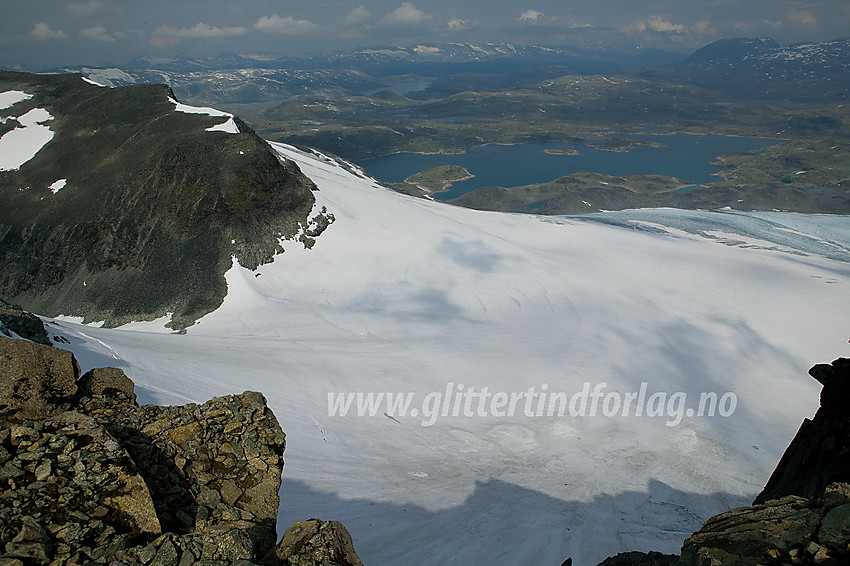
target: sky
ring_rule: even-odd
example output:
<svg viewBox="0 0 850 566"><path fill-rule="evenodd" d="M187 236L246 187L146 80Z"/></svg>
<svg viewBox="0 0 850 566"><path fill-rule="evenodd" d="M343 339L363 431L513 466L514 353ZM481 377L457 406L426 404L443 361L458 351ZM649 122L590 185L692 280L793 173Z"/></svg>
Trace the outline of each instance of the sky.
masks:
<svg viewBox="0 0 850 566"><path fill-rule="evenodd" d="M338 0L285 1L265 0L159 0L109 1L5 0L0 11L0 68L36 71L72 65L123 64L137 57L212 56L223 53L284 55L299 55L364 47L462 42L502 42L559 47L636 46L658 48L684 54L723 37L772 37L782 44L837 39L850 35L850 3L846 0L596 0L587 3L574 0L356 0L349 2Z"/></svg>

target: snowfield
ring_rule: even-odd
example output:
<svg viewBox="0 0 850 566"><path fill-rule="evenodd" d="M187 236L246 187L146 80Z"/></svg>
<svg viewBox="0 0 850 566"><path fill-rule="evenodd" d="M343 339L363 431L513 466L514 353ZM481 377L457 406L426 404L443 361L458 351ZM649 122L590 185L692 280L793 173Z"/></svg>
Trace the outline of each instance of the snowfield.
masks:
<svg viewBox="0 0 850 566"><path fill-rule="evenodd" d="M42 108L34 108L19 116L7 116L2 118L3 123L10 119L16 120L20 125L0 136L0 171L7 171L19 169L22 165L34 157L54 136L54 132L47 126L41 123L54 119L49 112ZM7 91L0 93L0 109L6 109L22 101L27 100L33 96L21 91Z"/></svg>
<svg viewBox="0 0 850 566"><path fill-rule="evenodd" d="M715 513L753 501L802 421L817 409L819 385L805 374L810 366L848 354L850 223L847 218L793 214L646 210L578 217L545 217L475 211L397 194L321 155L272 143L281 156L296 162L317 185L317 208L326 207L336 220L308 251L299 242L283 242L286 252L254 273L235 264L227 274L228 294L222 306L180 336L163 328L166 319L106 330L63 320L48 321L50 332L67 337L83 368L106 365L121 366L136 383L140 402L180 404L250 389L264 393L288 437L278 532L301 518L337 519L346 525L365 564L559 564L570 555L579 566L628 550L678 552L685 537ZM373 408L374 416L356 416L356 397L347 416L329 416L329 396L406 393L413 399L404 415L384 404ZM550 393L581 401L581 391L598 392L592 417L587 393L584 414L548 415ZM696 415L702 392L726 398L713 416ZM637 415L635 398L629 409L613 403L644 390L642 415ZM494 399L515 397L513 416Z"/></svg>

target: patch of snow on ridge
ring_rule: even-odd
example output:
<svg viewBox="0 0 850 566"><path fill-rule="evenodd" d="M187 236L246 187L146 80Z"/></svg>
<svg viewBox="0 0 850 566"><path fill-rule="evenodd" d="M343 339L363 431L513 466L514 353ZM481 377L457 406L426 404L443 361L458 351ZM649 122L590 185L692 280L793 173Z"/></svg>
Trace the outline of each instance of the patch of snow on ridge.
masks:
<svg viewBox="0 0 850 566"><path fill-rule="evenodd" d="M206 131L219 131L236 134L240 133L238 127L233 119L233 115L210 107L196 107L184 104L172 98L168 100L176 105L176 111L193 114L205 114L214 117L226 117L229 119L221 124L204 129Z"/></svg>
<svg viewBox="0 0 850 566"><path fill-rule="evenodd" d="M49 188L53 194L58 193L61 189L65 187L68 179L60 179L51 184Z"/></svg>
<svg viewBox="0 0 850 566"><path fill-rule="evenodd" d="M204 130L211 132L217 131L236 134L240 133L237 125L231 116L228 120L221 124L216 125Z"/></svg>
<svg viewBox="0 0 850 566"><path fill-rule="evenodd" d="M30 99L33 95L25 93L21 91L11 90L13 91L7 91L0 93L0 109L5 109L10 107L19 102Z"/></svg>
<svg viewBox="0 0 850 566"><path fill-rule="evenodd" d="M226 117L233 118L232 114L209 107L196 107L184 104L172 98L168 98L170 102L174 103L176 107L176 111L193 114L204 114L215 117Z"/></svg>
<svg viewBox="0 0 850 566"><path fill-rule="evenodd" d="M25 163L31 159L53 138L54 134L48 127L41 124L41 122L52 120L53 116L46 110L41 108L36 108L15 119L22 125L4 134L0 139L0 171L17 170Z"/></svg>
<svg viewBox="0 0 850 566"><path fill-rule="evenodd" d="M100 87L108 88L107 85L102 84L83 76L82 79L84 82Z"/></svg>

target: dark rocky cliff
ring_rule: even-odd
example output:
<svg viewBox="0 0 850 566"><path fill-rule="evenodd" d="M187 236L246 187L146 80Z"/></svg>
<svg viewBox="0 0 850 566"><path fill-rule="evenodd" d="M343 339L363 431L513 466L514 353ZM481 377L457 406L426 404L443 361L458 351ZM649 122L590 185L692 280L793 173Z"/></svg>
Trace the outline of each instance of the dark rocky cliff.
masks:
<svg viewBox="0 0 850 566"><path fill-rule="evenodd" d="M249 269L268 261L279 251L279 237L292 237L307 220L314 201L311 191L316 188L293 163L285 163L241 120L234 118L240 133L205 131L226 119L176 111L169 88L163 85L142 85L110 89L85 83L79 75L38 75L0 71L0 92L18 90L33 96L0 111L5 120L0 135L16 127L18 117L35 108L45 109L54 117L44 123L55 135L34 157L15 170L0 171L0 261L0 298L46 315L71 314L112 325L174 313L171 325L181 329L219 306L226 293L225 273L234 256ZM62 178L67 182L57 193L50 190L51 185Z"/></svg>

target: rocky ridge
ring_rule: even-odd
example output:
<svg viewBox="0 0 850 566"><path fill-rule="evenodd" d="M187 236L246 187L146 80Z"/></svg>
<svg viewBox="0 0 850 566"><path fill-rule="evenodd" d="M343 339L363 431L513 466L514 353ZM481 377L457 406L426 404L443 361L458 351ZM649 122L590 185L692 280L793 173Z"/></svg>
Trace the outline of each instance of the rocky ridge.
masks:
<svg viewBox="0 0 850 566"><path fill-rule="evenodd" d="M304 226L316 223L311 216L315 186L294 164L283 160L239 118L179 106L172 91L166 86L151 84L109 89L85 82L80 75L37 75L0 71L0 93L21 93L14 103L0 110L0 135L25 137L27 117L34 113L44 118L38 128L51 137L29 160L0 168L0 264L0 296L31 311L50 316L73 315L115 326L134 320L150 320L169 315L174 329L184 328L219 307L227 291L224 275L235 257L243 267L253 269L282 252L281 240L303 237Z"/></svg>
<svg viewBox="0 0 850 566"><path fill-rule="evenodd" d="M286 437L261 393L250 392L211 399L207 403L171 407L141 406L136 402L133 383L119 368L97 368L82 375L71 352L23 340L0 337L0 545L2 566L86 564L177 566L240 564L285 565L361 565L346 529L338 523L313 520L295 523L276 546L276 522Z"/></svg>

